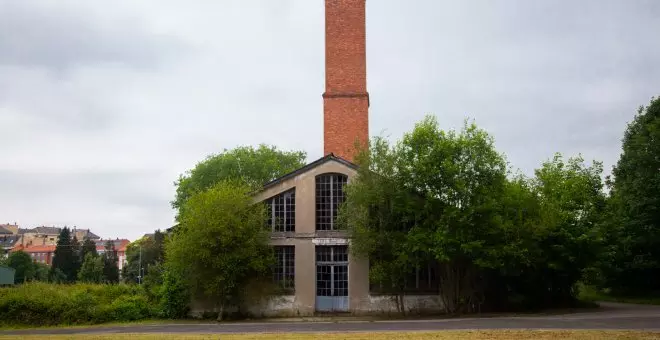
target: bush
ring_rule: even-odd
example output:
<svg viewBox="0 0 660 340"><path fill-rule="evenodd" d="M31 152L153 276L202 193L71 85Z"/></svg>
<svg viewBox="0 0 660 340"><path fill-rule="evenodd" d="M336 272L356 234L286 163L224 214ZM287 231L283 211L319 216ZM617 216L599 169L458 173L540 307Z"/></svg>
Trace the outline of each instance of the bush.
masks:
<svg viewBox="0 0 660 340"><path fill-rule="evenodd" d="M123 285L102 285L84 284L66 285L39 283L29 283L20 286L0 289L0 326L39 326L89 324L95 324L107 322L132 321L154 318L161 314L158 308L158 304L150 302L141 286Z"/></svg>

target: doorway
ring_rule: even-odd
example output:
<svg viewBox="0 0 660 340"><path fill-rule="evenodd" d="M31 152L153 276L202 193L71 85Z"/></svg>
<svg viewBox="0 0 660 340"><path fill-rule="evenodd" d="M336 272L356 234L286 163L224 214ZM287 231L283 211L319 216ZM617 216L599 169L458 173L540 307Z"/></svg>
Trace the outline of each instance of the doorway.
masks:
<svg viewBox="0 0 660 340"><path fill-rule="evenodd" d="M338 246L316 246L316 310L320 312L347 312L349 309L348 284L348 248L345 244Z"/></svg>

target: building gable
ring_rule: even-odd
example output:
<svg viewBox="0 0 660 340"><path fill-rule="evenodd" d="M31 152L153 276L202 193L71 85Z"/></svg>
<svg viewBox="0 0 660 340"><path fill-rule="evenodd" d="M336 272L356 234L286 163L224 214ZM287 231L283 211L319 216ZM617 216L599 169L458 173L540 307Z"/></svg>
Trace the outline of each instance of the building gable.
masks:
<svg viewBox="0 0 660 340"><path fill-rule="evenodd" d="M256 201L262 201L266 199L295 188L298 197L308 191L313 193L315 189L315 177L322 174L329 173L338 173L343 174L351 178L357 173L357 165L336 156L330 154L268 183L259 191L253 194Z"/></svg>

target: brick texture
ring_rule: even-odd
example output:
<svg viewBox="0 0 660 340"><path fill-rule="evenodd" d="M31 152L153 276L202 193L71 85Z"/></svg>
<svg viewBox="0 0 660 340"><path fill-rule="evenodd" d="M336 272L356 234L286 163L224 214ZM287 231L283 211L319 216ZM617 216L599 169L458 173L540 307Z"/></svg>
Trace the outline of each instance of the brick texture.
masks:
<svg viewBox="0 0 660 340"><path fill-rule="evenodd" d="M356 142L363 145L369 141L368 120L369 97L366 87L366 22L365 0L325 0L326 34L325 40L326 48L326 80L324 97L324 154L332 153L350 161L354 159Z"/></svg>

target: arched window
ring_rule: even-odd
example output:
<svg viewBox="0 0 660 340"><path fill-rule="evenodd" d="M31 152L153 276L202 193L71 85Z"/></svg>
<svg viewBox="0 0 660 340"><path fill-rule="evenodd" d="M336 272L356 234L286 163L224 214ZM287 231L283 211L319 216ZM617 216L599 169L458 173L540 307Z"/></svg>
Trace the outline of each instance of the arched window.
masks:
<svg viewBox="0 0 660 340"><path fill-rule="evenodd" d="M331 174L323 174L316 177L316 230L333 230L337 229L335 225L338 213L338 209L345 199L345 195L344 188L347 183L347 175L333 173Z"/></svg>

